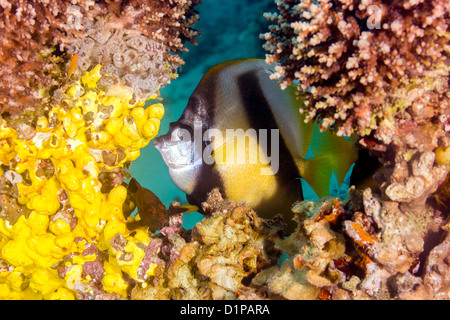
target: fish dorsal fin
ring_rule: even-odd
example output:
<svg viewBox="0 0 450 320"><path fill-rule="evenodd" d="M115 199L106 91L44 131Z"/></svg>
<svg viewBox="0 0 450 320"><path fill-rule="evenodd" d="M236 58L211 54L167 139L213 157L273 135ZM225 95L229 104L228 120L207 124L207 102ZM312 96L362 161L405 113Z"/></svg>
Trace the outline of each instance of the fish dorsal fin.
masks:
<svg viewBox="0 0 450 320"><path fill-rule="evenodd" d="M275 80L270 79L269 66L267 66L263 72L266 72L260 78L260 84L264 91L266 98L270 105L275 119L280 130L280 134L283 138L290 152L294 158L305 158L312 139L314 131L314 124L309 123L305 123L305 117L300 113L300 109L303 105L304 99L297 95L297 86L291 85L282 91Z"/></svg>
<svg viewBox="0 0 450 320"><path fill-rule="evenodd" d="M240 95L240 90L246 90L245 86L253 86L256 84L246 82L238 84L238 79L247 73L254 73L255 78L252 77L248 78L252 80L256 79L273 116L277 127L280 131L280 135L284 140L290 152L294 158L304 158L308 150L314 130L314 125L309 123L305 123L305 118L299 111L302 106L304 100L297 95L297 87L293 84L283 90L279 87L277 80L269 78L274 71L274 65L267 65L263 59L248 59L244 60L233 60L222 63L212 68L203 78L202 82L206 83L215 81L217 84L215 105L220 107L215 107L215 124L217 128L221 129L225 128L232 118L234 128L248 128L248 120L243 108L241 108L239 99ZM265 119L258 119L258 121L265 122Z"/></svg>

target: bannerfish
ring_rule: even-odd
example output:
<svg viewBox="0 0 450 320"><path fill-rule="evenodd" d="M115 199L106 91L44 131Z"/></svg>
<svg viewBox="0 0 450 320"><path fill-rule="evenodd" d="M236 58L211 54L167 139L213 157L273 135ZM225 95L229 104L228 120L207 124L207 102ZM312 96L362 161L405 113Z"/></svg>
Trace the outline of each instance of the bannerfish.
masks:
<svg viewBox="0 0 450 320"><path fill-rule="evenodd" d="M151 232L156 232L169 224L169 218L171 215L199 210L196 206L184 205L180 206L179 204L171 203L168 210L158 197L153 192L148 189L143 187L137 182L135 178L132 178L128 184L127 193L127 197L123 205L123 212L125 217L129 217L137 206L139 217L141 219L135 221L127 222L127 228L131 231L140 227L144 226L148 227Z"/></svg>
<svg viewBox="0 0 450 320"><path fill-rule="evenodd" d="M316 123L305 123L305 117L298 111L304 101L297 99L294 85L282 91L276 81L269 78L274 69L261 59L229 60L212 67L203 77L188 101L187 106L178 121L171 123L168 133L154 139L153 145L158 149L169 170L169 175L176 186L186 194L188 202L201 208L201 204L213 188L217 187L225 198L232 199L244 203L255 210L259 216L269 219L279 213L292 231L295 224L292 220L291 206L294 202L303 199L300 176L312 187L319 197L329 194L329 182L333 171L340 185L352 164L356 161L358 154L354 141L325 132L321 133ZM310 146L314 157L304 160Z"/></svg>

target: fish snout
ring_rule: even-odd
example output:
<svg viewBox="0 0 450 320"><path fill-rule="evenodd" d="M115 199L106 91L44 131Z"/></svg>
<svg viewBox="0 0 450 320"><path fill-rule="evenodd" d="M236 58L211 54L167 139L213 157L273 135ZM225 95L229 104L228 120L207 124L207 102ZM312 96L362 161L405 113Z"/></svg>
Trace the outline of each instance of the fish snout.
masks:
<svg viewBox="0 0 450 320"><path fill-rule="evenodd" d="M164 142L164 140L162 136L158 137L157 137L152 140L152 143L155 148L159 151L161 152L162 147Z"/></svg>
<svg viewBox="0 0 450 320"><path fill-rule="evenodd" d="M154 138L152 141L153 146L162 154L170 149L170 147L174 145L174 144L168 136L167 134Z"/></svg>

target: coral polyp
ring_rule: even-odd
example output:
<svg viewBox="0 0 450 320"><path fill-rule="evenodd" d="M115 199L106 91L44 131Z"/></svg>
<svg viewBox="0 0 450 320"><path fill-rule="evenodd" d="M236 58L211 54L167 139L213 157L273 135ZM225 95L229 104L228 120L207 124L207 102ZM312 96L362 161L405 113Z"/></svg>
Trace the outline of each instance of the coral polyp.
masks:
<svg viewBox="0 0 450 320"><path fill-rule="evenodd" d="M267 63L277 62L276 72L270 77L277 79L282 89L294 83L300 97L305 99L305 106L298 111L305 114L307 121L317 121L322 130L328 130L338 135L351 136L358 140L360 148L365 148L379 160L383 167L374 174L375 183L360 192L350 189L351 197L350 206L335 229L346 237L346 253L353 258L351 266L355 272L341 284L328 286L326 296L336 299L448 299L448 243L448 192L450 129L448 119L450 113L449 78L449 28L450 6L448 2L439 0L397 1L371 0L364 1L342 0L305 0L299 1L277 0L278 12L264 14L273 23L261 38L265 40L266 58ZM431 268L442 270L435 273Z"/></svg>
<svg viewBox="0 0 450 320"><path fill-rule="evenodd" d="M186 51L185 42L196 42L195 37L199 34L192 26L198 19L198 15L193 8L200 2L179 0L169 1L144 1L140 0L124 1L56 1L26 0L24 1L1 1L0 6L0 25L3 31L0 36L0 110L14 113L51 99L44 92L61 84L68 72L65 67L73 52L67 48L78 49L78 67L85 71L99 63L106 67L109 63L108 58L114 55L116 62L127 62L137 56L150 41L151 47L158 48L158 55L163 55L163 67L168 63L173 74L173 69L184 63L178 53ZM158 58L154 61L142 60L142 66L146 71L155 63L159 64L162 58ZM116 34L118 30L128 35L126 40ZM149 81L142 85L136 84L146 90ZM160 71L151 76L161 77ZM149 53L148 58L155 55Z"/></svg>

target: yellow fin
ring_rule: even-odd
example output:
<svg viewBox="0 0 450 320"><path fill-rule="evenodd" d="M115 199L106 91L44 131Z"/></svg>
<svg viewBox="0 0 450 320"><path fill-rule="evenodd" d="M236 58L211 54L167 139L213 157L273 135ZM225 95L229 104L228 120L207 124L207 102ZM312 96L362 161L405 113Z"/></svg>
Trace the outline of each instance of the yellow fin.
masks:
<svg viewBox="0 0 450 320"><path fill-rule="evenodd" d="M178 207L181 208L185 210L184 213L193 212L200 210L198 209L200 208L194 205L182 205Z"/></svg>
<svg viewBox="0 0 450 320"><path fill-rule="evenodd" d="M311 159L305 160L302 172L302 176L320 197L328 195L329 191L330 179L333 171L340 186L342 184L348 171L352 165L357 159L358 154L354 142L346 138L337 136L329 132L321 132L316 124L312 141L311 150L314 155Z"/></svg>

